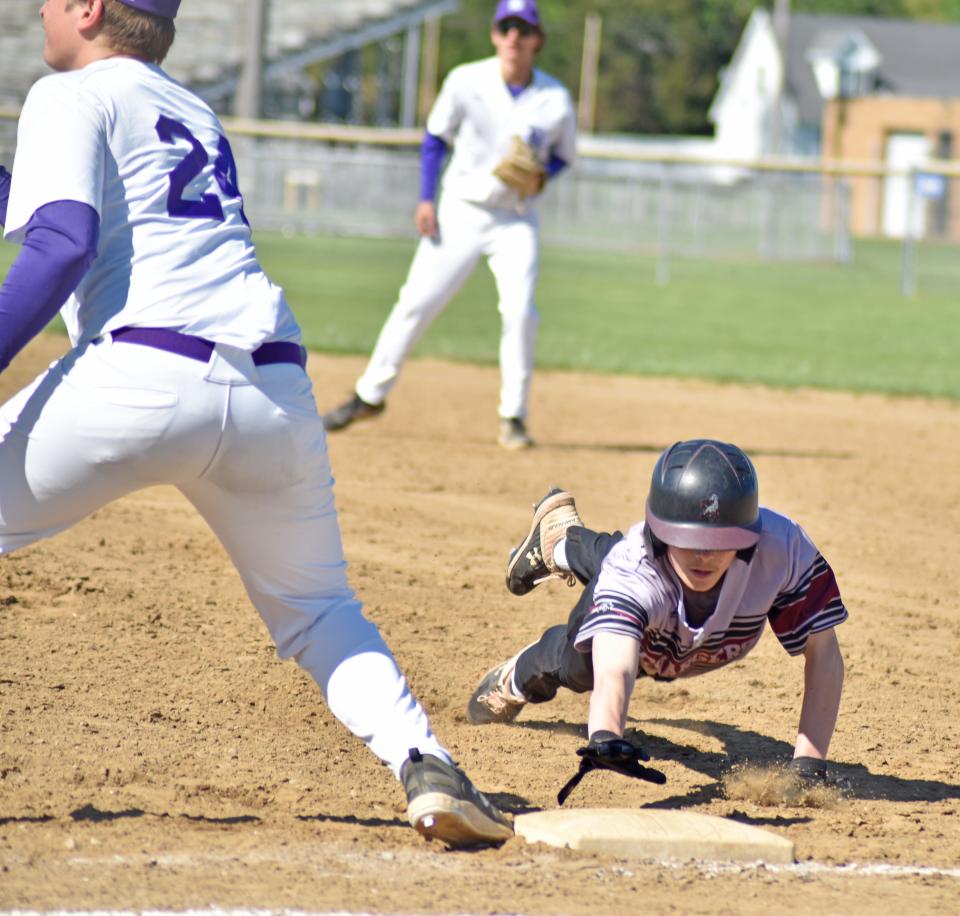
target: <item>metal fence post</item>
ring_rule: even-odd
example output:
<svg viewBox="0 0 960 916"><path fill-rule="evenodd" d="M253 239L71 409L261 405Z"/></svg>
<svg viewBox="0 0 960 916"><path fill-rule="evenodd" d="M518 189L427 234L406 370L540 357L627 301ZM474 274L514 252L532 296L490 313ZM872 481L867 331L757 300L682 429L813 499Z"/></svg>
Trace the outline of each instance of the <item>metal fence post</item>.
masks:
<svg viewBox="0 0 960 916"><path fill-rule="evenodd" d="M833 236L834 244L833 257L836 262L846 264L850 263L852 254L851 248L850 211L850 183L838 175L833 181L834 191L834 231Z"/></svg>
<svg viewBox="0 0 960 916"><path fill-rule="evenodd" d="M663 162L660 169L660 182L658 198L658 234L656 276L657 285L664 286L670 281L670 252L669 248L670 218L669 214L671 190L669 175L670 166Z"/></svg>
<svg viewBox="0 0 960 916"><path fill-rule="evenodd" d="M915 187L917 176L916 168L912 167L907 172L908 185L907 190L906 223L902 248L901 275L901 294L906 297L912 297L916 295L917 289L916 264L916 246L914 236Z"/></svg>

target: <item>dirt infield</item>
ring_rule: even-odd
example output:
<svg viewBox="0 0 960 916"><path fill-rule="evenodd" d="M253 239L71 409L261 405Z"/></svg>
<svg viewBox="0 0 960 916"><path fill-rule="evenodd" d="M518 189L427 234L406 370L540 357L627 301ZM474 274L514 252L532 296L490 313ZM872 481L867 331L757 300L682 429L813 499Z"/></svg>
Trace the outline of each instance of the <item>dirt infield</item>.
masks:
<svg viewBox="0 0 960 916"><path fill-rule="evenodd" d="M732 817L794 839L800 864L782 869L668 865L531 846L517 838L494 850L455 854L425 843L405 823L402 791L385 769L328 714L314 685L294 664L280 662L218 544L176 490L161 488L133 494L55 539L0 559L0 910L234 907L389 913L798 913L957 912L960 908L960 657L959 408L949 403L543 372L536 378L531 428L540 445L528 453L508 454L494 446L497 371L425 361L413 363L383 418L330 439L344 538L353 581L449 747L480 787L513 813L553 807L584 736L585 698L567 695L544 707L528 707L513 726L470 727L463 706L480 673L567 615L575 592L553 582L520 600L506 593L501 579L507 550L527 529L530 505L552 483L571 489L587 525L622 528L641 516L647 478L658 451L679 437L710 436L736 441L756 459L763 501L799 519L834 566L852 619L839 629L848 676L832 757L850 789L838 807L810 808L725 797L722 780L734 763L767 764L788 758L798 718L803 662L788 657L769 633L749 658L707 678L637 687L630 720L669 779L663 787L593 773L568 801L568 806L667 807ZM313 356L310 365L322 407L338 402L349 389L361 361ZM41 338L0 379L4 399L65 346L59 338Z"/></svg>

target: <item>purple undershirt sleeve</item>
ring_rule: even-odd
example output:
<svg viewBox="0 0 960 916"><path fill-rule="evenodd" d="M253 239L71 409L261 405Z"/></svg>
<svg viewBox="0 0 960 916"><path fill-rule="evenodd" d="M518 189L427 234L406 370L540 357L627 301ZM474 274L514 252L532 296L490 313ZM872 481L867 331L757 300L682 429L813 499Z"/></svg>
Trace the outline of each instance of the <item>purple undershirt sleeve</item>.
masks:
<svg viewBox="0 0 960 916"><path fill-rule="evenodd" d="M549 178L553 178L561 171L569 165L564 159L552 152L551 153L546 167L546 171Z"/></svg>
<svg viewBox="0 0 960 916"><path fill-rule="evenodd" d="M441 168L449 145L440 137L426 131L421 148L421 186L420 201L433 201L435 197Z"/></svg>
<svg viewBox="0 0 960 916"><path fill-rule="evenodd" d="M4 370L16 354L52 319L81 281L97 253L100 223L98 213L87 204L62 199L45 205L36 210L27 225L23 244L0 289L0 371Z"/></svg>
<svg viewBox="0 0 960 916"><path fill-rule="evenodd" d="M0 225L6 225L6 220L7 208L11 183L11 174L0 164Z"/></svg>

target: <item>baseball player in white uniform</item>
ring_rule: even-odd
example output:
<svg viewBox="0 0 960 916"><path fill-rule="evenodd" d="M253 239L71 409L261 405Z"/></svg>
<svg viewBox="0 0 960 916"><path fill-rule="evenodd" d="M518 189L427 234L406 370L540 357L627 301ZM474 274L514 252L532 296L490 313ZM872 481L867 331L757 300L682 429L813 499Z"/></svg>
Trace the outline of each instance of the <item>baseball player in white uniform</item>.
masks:
<svg viewBox="0 0 960 916"><path fill-rule="evenodd" d="M293 658L317 681L333 713L403 780L411 823L422 833L458 847L500 841L512 834L509 822L455 765L435 735L375 625L367 619L347 581L322 420L316 410L299 329L280 289L271 282L257 263L229 142L210 108L159 68L170 45L180 0L46 0L40 12L46 36L45 60L57 72L36 82L22 107L12 181L0 174L0 213L6 238L23 246L0 290L0 370L60 309L73 349L0 409L0 555L70 527L109 501L142 487L172 483L195 505L228 551L282 658Z"/></svg>
<svg viewBox="0 0 960 916"><path fill-rule="evenodd" d="M351 399L323 416L327 430L341 430L356 420L379 415L408 355L426 329L465 282L484 255L496 281L502 326L499 353L501 375L499 443L509 449L531 446L526 424L538 321L534 295L538 272L538 220L534 202L544 183L572 163L575 155L575 117L569 93L558 81L534 67L534 60L545 39L535 0L499 0L491 34L497 56L457 67L449 73L428 119L421 154L421 198L414 220L421 237L407 278ZM518 142L534 163L533 181L517 181L499 166ZM454 149L445 173L439 209L434 203L441 164L450 145Z"/></svg>
<svg viewBox="0 0 960 916"><path fill-rule="evenodd" d="M826 779L826 759L840 704L844 666L834 628L848 618L832 569L799 525L773 510L759 506L756 473L748 457L736 446L712 440L691 440L670 446L655 464L644 519L624 535L599 533L584 528L571 495L555 488L536 505L530 533L511 554L505 579L512 594L523 595L553 576L585 587L566 624L551 627L535 642L485 674L468 703L468 719L475 724L512 721L526 704L551 701L560 687L591 693L588 721L589 746L578 751L583 761L577 779L593 768L606 768L662 783L663 775L638 764L647 755L623 738L631 692L638 677L668 680L707 673L747 656L758 641L767 622L788 654L805 658L805 686L791 767L802 780Z"/></svg>

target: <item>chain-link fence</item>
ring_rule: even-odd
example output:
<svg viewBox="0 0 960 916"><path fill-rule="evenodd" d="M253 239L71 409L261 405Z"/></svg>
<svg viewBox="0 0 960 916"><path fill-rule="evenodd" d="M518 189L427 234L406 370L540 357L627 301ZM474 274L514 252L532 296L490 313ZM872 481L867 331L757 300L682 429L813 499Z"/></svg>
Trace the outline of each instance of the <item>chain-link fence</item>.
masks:
<svg viewBox="0 0 960 916"><path fill-rule="evenodd" d="M898 240L869 255L905 294L960 282L960 170L947 168L895 173L876 165L865 167L788 163L741 163L625 155L583 155L569 174L547 187L540 209L544 243L655 253L659 281L668 282L673 258L848 262L853 255L853 236L882 238L886 227L879 217L885 197L904 201L903 230ZM237 161L248 214L256 228L294 233L387 236L410 236L419 187L418 131L335 128L296 123L226 121ZM11 163L15 145L15 112L0 112L0 162ZM864 217L865 205L876 216Z"/></svg>
<svg viewBox="0 0 960 916"><path fill-rule="evenodd" d="M764 258L776 260L847 259L850 250L847 218L847 188L842 181L829 180L816 173L786 173L675 162L637 162L583 157L569 175L549 186L539 207L545 243L599 247L705 258ZM292 232L391 235L412 233L412 217L419 189L419 156L415 145L374 146L273 138L244 137L233 142L242 174L247 210L258 226Z"/></svg>

